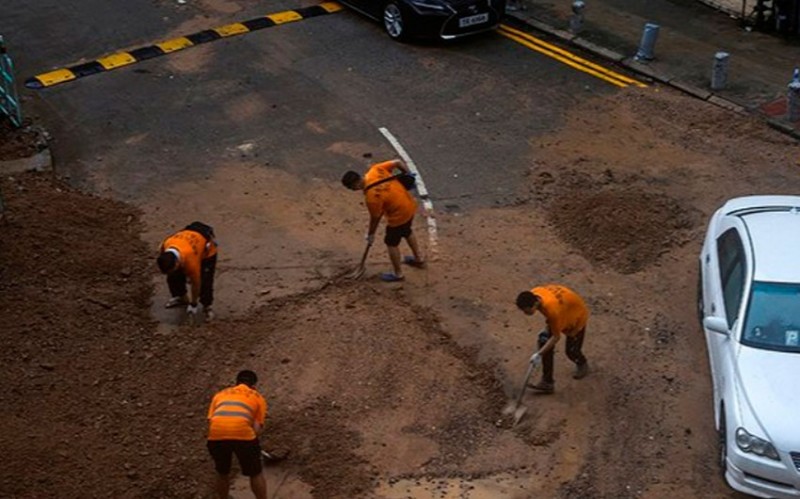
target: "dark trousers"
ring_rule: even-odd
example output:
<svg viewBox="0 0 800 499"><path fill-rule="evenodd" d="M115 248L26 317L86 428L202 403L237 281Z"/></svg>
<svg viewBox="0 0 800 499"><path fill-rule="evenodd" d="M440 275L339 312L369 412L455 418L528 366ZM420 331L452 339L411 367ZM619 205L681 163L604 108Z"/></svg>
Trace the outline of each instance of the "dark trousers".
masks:
<svg viewBox="0 0 800 499"><path fill-rule="evenodd" d="M582 347L585 334L585 328L576 335L571 337L569 336L566 337L566 356L577 365L584 365L587 361L582 352ZM554 383L553 373L554 367L554 348L542 355L543 381L549 383ZM539 333L538 342L539 348L542 348L551 336L549 331L543 331Z"/></svg>
<svg viewBox="0 0 800 499"><path fill-rule="evenodd" d="M217 254L201 261L200 303L205 307L211 306L213 302L213 286ZM167 283L172 297L183 296L187 293L186 276L180 269L167 275Z"/></svg>

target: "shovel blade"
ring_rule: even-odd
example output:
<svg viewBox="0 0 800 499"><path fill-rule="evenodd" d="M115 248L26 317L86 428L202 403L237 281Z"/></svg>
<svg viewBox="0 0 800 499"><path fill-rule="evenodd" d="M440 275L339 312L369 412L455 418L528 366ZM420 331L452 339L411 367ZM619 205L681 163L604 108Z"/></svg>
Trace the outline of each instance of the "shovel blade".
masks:
<svg viewBox="0 0 800 499"><path fill-rule="evenodd" d="M514 421L512 426L516 426L524 416L525 415L527 411L527 407L523 406L518 407L514 412Z"/></svg>
<svg viewBox="0 0 800 499"><path fill-rule="evenodd" d="M364 266L361 266L357 268L347 276L347 278L353 280L357 280L361 279L364 275L366 270Z"/></svg>
<svg viewBox="0 0 800 499"><path fill-rule="evenodd" d="M502 414L507 416L513 414L517 409L517 405L515 401L509 401L503 409Z"/></svg>

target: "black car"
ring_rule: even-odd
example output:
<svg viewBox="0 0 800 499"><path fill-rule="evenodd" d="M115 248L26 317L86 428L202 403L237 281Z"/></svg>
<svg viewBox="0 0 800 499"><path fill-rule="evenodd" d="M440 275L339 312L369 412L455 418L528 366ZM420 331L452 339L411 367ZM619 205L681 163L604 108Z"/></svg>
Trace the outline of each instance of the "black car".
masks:
<svg viewBox="0 0 800 499"><path fill-rule="evenodd" d="M451 39L492 29L497 27L505 10L506 0L343 0L340 2L378 21L382 20L386 32L393 39L403 41L412 38L430 38Z"/></svg>

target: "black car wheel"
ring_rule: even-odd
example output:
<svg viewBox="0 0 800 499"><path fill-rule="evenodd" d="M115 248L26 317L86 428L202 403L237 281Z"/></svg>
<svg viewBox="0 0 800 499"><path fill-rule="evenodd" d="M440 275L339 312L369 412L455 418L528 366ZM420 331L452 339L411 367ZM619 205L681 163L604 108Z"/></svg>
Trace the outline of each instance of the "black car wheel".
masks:
<svg viewBox="0 0 800 499"><path fill-rule="evenodd" d="M385 6L383 18L385 31L391 38L400 41L405 40L407 37L402 11L397 3L391 2Z"/></svg>
<svg viewBox="0 0 800 499"><path fill-rule="evenodd" d="M724 410L724 405L721 405L720 410L720 420L718 436L718 448L720 472L723 478L725 478L727 467L727 432L725 415Z"/></svg>

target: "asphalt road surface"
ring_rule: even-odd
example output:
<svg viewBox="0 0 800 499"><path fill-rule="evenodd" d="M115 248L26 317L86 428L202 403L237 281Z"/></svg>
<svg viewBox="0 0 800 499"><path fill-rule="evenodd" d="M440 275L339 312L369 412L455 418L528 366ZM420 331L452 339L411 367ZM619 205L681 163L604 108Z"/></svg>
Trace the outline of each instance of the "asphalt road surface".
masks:
<svg viewBox="0 0 800 499"><path fill-rule="evenodd" d="M58 117L55 148L66 167L62 173L89 185L99 163L104 163L102 184L127 199L141 198L165 183L205 175L241 144L254 143L264 164L301 174L337 179L343 169L360 165L326 150L332 140L363 144L363 153L379 158L394 154L377 130L385 126L404 144L424 172L434 198L470 197L458 204L506 202L518 186L515 178L524 168L529 139L560 126L563 113L577 102L618 91L615 87L493 33L446 45L397 44L386 38L380 26L348 11L222 40L38 92L32 107ZM25 2L12 3L11 30L6 36L16 51L20 75L30 76L80 61L296 6L287 2L248 4L237 11L225 2L207 2L179 8L172 2L121 2L113 9L108 2L84 3L77 7L44 6L33 16ZM103 137L103 141L74 140L84 137ZM324 128L325 134L313 133L314 126Z"/></svg>

